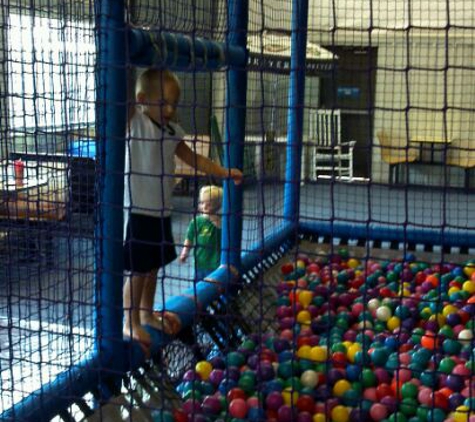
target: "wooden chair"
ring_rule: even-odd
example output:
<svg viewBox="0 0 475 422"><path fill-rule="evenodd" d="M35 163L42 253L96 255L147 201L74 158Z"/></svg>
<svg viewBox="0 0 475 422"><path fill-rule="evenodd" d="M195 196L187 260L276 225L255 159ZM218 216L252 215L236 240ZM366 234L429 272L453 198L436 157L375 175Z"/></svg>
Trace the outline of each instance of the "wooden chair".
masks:
<svg viewBox="0 0 475 422"><path fill-rule="evenodd" d="M406 137L399 135L398 136L388 133L383 130L377 133L381 148L381 157L383 161L389 165L389 176L388 180L389 184L393 184L393 178L395 183L399 183L399 165L415 162L420 159L420 153L418 148L410 147L408 140Z"/></svg>
<svg viewBox="0 0 475 422"><path fill-rule="evenodd" d="M464 187L468 190L470 186L470 170L475 168L475 141L471 141L466 139L453 139L448 147L447 154L446 164L450 166L460 167L460 168L464 169Z"/></svg>
<svg viewBox="0 0 475 422"><path fill-rule="evenodd" d="M309 171L311 180L317 180L318 175L323 172L328 172L332 175L337 172L340 179L345 175L350 181L353 177L353 152L356 141L341 142L341 110L320 109L310 111L309 122L309 142L310 166Z"/></svg>

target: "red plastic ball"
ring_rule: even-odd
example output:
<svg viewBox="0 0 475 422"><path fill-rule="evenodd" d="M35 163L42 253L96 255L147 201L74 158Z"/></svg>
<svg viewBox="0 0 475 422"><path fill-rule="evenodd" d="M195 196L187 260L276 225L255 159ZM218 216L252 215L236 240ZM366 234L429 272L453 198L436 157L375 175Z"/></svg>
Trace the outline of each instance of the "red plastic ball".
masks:
<svg viewBox="0 0 475 422"><path fill-rule="evenodd" d="M302 412L306 412L313 413L315 406L315 402L313 398L311 396L307 395L303 395L298 398L296 405L299 411Z"/></svg>
<svg viewBox="0 0 475 422"><path fill-rule="evenodd" d="M235 399L239 399L237 398L244 400L247 398L246 393L240 388L235 387L235 388L230 389L226 396L228 401L230 402L234 400Z"/></svg>
<svg viewBox="0 0 475 422"><path fill-rule="evenodd" d="M231 416L235 418L244 419L246 416L248 412L248 408L247 404L245 400L240 398L235 398L230 402L229 407L229 412Z"/></svg>

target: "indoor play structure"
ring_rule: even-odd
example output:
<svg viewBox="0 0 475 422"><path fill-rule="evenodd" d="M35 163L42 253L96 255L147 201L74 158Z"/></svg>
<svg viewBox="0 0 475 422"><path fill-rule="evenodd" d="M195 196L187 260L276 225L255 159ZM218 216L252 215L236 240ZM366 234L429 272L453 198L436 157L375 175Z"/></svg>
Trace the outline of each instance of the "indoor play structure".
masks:
<svg viewBox="0 0 475 422"><path fill-rule="evenodd" d="M7 421L216 421L339 422L474 421L475 203L473 194L475 77L473 63L475 40L475 7L467 0L427 2L423 0L386 2L286 0L145 0L45 1L13 0L0 6L1 126L0 283L0 362L1 384L0 419ZM243 185L207 177L178 162L175 173L164 176L176 178L172 216L175 247L181 249L188 221L198 213L198 190L203 184L222 184L221 265L203 279L195 279L193 263L173 262L159 271L156 310L173 322L171 333L149 328L152 344L150 351L123 337L124 162L130 139L127 129L128 109L134 105L135 80L143 68L172 69L181 81L181 100L176 110L190 148L230 168L243 169ZM191 329L194 334L185 341L179 334Z"/></svg>

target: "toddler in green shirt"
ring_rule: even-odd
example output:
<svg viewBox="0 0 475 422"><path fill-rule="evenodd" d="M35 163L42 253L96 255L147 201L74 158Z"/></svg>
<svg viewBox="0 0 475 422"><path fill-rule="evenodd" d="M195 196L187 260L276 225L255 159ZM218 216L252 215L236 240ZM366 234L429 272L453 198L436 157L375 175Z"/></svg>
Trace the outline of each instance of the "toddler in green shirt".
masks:
<svg viewBox="0 0 475 422"><path fill-rule="evenodd" d="M222 203L222 188L214 185L209 185L201 188L199 194L199 207L200 215L198 215L191 220L188 227L184 243L179 259L182 263L186 262L192 248L193 252L195 269L195 281L199 281L203 279L220 265L221 243L221 217L219 213Z"/></svg>

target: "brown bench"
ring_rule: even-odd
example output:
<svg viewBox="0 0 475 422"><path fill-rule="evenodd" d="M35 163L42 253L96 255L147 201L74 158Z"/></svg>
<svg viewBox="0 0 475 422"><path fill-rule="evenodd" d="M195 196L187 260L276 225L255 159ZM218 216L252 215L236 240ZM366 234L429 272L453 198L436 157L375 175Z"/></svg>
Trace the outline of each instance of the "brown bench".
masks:
<svg viewBox="0 0 475 422"><path fill-rule="evenodd" d="M0 218L2 227L1 231L8 234L15 227L21 228L26 226L45 229L42 235L45 246L45 250L48 260L53 257L53 226L67 219L68 211L69 191L67 183L67 170L66 163L60 162L40 162L26 161L27 171L26 179L22 185L8 184L3 180L0 184L1 199L0 204ZM28 241L31 245L34 241L29 237ZM6 175L7 171L2 171L2 176ZM41 178L38 175L41 168ZM31 176L34 171L36 176Z"/></svg>

